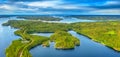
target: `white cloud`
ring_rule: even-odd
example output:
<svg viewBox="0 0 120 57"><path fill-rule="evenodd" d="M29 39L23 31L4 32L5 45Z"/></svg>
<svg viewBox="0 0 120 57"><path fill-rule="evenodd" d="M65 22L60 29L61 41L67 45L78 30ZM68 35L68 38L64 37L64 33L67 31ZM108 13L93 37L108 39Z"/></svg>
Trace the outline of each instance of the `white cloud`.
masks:
<svg viewBox="0 0 120 57"><path fill-rule="evenodd" d="M41 2L31 2L27 4L28 6L39 7L45 8L49 7L53 7L57 5L59 2L57 1L43 1Z"/></svg>
<svg viewBox="0 0 120 57"><path fill-rule="evenodd" d="M30 8L32 7L27 8L17 7L16 11L17 10L26 11L38 11L40 9L36 8Z"/></svg>
<svg viewBox="0 0 120 57"><path fill-rule="evenodd" d="M103 5L113 5L120 4L120 2L116 1L108 1Z"/></svg>
<svg viewBox="0 0 120 57"><path fill-rule="evenodd" d="M29 6L41 8L48 8L61 9L78 9L80 7L73 5L60 5L60 2L56 1L44 1L42 2L33 2L26 4Z"/></svg>
<svg viewBox="0 0 120 57"><path fill-rule="evenodd" d="M101 14L120 14L120 9L102 9L104 10L98 10L92 11L89 13Z"/></svg>
<svg viewBox="0 0 120 57"><path fill-rule="evenodd" d="M1 9L10 10L14 10L15 8L11 6L4 4L5 5L1 5L0 8Z"/></svg>
<svg viewBox="0 0 120 57"><path fill-rule="evenodd" d="M0 6L0 10L1 9L9 11L20 11L18 10L25 11L35 11L39 9L37 8L28 8L16 7L18 6L4 4L5 5Z"/></svg>
<svg viewBox="0 0 120 57"><path fill-rule="evenodd" d="M92 8L86 7L82 5L74 4L64 4L62 1L58 0L56 1L49 1L35 2L31 2L27 3L21 2L21 3L30 7L43 8L47 8L60 9L81 9L81 10L85 9L89 9L90 10L94 8Z"/></svg>
<svg viewBox="0 0 120 57"><path fill-rule="evenodd" d="M47 15L52 14L54 14L52 13L57 14L65 14L63 12L55 11L39 11L33 14L49 14Z"/></svg>
<svg viewBox="0 0 120 57"><path fill-rule="evenodd" d="M2 9L3 13L5 12L5 13L16 13L16 12L21 14L21 13L25 13L28 14L28 13L33 13L33 14L65 14L66 13L59 10L68 10L68 11L66 11L68 13L70 12L70 14L72 14L71 12L72 12L72 10L78 10L78 13L77 13L76 12L74 13L74 11L73 12L74 14L78 14L79 13L79 11L82 11L83 10L83 11L87 11L85 12L87 14L91 13L91 14L96 14L97 13L97 14L120 14L120 9L97 9L93 7L89 7L90 5L89 4L81 4L81 3L80 4L65 4L66 3L60 0L53 0L53 1L39 1L39 2L37 1L37 2L16 2L15 3L11 5L11 4L3 4L0 6L0 12ZM116 1L108 1L105 4L102 4L102 6L105 6L105 5L115 5L118 4L119 2L116 2ZM55 11L53 11L51 10L49 11L49 9L48 8L50 8L50 9L55 9ZM47 11L44 11L43 9L46 9ZM71 12L69 10L71 10ZM21 6L21 5L23 5ZM59 9L57 10L57 9ZM89 12L89 11L91 11ZM98 5L99 6L99 5ZM47 9L48 9L48 10ZM69 12L68 12L69 11ZM87 12L87 13L86 12Z"/></svg>

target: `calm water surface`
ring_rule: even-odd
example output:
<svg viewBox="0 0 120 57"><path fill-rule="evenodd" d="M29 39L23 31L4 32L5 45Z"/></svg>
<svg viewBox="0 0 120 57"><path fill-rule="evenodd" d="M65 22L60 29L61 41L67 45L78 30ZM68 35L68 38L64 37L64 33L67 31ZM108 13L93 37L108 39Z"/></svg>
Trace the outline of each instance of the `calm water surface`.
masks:
<svg viewBox="0 0 120 57"><path fill-rule="evenodd" d="M37 47L30 50L30 51L33 56L34 57L120 57L120 53L117 52L105 46L95 42L84 36L76 33L75 31L69 31L69 33L70 33L74 36L78 38L79 38L81 43L80 42L80 46L75 47L75 49L73 50L56 50L54 47L54 43L52 42L50 47L45 48L41 46L37 46ZM49 35L47 34L49 33L46 34L44 33L45 36ZM43 33L42 34L43 36Z"/></svg>
<svg viewBox="0 0 120 57"><path fill-rule="evenodd" d="M0 57L5 57L5 49L10 45L13 40L20 38L21 37L19 37L15 35L14 36L14 31L16 31L16 29L12 28L9 26L2 26L2 23L6 22L12 18L0 18Z"/></svg>
<svg viewBox="0 0 120 57"><path fill-rule="evenodd" d="M69 33L70 33L74 36L80 39L81 42L80 46L75 47L75 49L73 50L56 50L54 47L54 43L52 42L50 46L51 47L45 48L41 46L38 46L30 50L30 52L33 56L34 57L120 57L120 53L117 52L105 46L95 42L82 35L77 34L75 31L69 31ZM2 26L1 24L11 19L16 19L14 20L18 19L14 17L10 18L0 18L0 57L5 57L5 49L10 45L13 40L20 38L19 36L14 35L14 31L18 30L13 28L12 28L9 26ZM78 20L74 18L69 19L69 18L67 19L66 17L66 19L59 21L65 23L81 22L94 22L94 20L90 21L92 20ZM33 34L43 36L50 37L50 35L54 34L52 33L35 33Z"/></svg>

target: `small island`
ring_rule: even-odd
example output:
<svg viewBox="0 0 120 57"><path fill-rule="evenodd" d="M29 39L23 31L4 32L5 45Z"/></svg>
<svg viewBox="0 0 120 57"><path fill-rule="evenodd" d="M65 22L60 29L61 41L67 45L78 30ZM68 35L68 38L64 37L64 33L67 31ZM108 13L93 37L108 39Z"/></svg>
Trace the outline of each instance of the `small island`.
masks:
<svg viewBox="0 0 120 57"><path fill-rule="evenodd" d="M54 33L50 38L51 41L55 42L55 48L58 49L72 49L76 47L74 46L79 46L80 44L80 43L79 39L76 38L67 32L65 31L58 31Z"/></svg>
<svg viewBox="0 0 120 57"><path fill-rule="evenodd" d="M59 21L63 19L61 18L60 18L52 16L41 16L37 15L39 16L18 16L16 17L21 19L22 17L22 19L31 20L35 20L48 21Z"/></svg>

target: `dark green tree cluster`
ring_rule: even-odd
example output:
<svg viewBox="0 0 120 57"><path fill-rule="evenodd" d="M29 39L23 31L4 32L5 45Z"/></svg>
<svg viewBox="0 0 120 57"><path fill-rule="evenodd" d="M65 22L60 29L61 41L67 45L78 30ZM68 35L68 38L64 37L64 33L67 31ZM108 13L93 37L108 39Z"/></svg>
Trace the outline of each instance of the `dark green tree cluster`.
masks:
<svg viewBox="0 0 120 57"><path fill-rule="evenodd" d="M50 40L55 42L55 48L60 49L72 49L76 46L80 45L80 42L78 38L77 40L77 38L73 36L69 33L65 31L56 31L50 38Z"/></svg>

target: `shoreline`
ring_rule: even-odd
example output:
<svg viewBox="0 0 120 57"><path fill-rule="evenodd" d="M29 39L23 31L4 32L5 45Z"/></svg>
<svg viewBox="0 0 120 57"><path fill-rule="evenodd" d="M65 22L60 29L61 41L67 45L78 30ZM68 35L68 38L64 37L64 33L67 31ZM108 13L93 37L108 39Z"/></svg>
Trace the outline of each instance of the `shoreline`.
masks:
<svg viewBox="0 0 120 57"><path fill-rule="evenodd" d="M109 46L104 43L104 45L103 42L98 42L100 41L95 40L88 36L84 34L77 32L77 33L86 37L91 40L97 42L95 43L99 43L113 50L120 53L120 50L113 49L115 48L110 46Z"/></svg>

